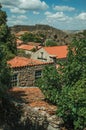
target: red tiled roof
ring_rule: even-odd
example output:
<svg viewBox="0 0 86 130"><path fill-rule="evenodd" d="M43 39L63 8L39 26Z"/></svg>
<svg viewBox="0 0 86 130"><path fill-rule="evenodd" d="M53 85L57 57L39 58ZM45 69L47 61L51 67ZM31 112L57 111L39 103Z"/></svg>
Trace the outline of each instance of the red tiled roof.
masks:
<svg viewBox="0 0 86 130"><path fill-rule="evenodd" d="M47 52L48 54L52 56L56 56L58 58L66 58L68 51L67 52L68 47L65 45L63 46L58 46L48 47L44 47L44 48Z"/></svg>
<svg viewBox="0 0 86 130"><path fill-rule="evenodd" d="M50 64L54 62L42 62L38 60L31 59L23 57L20 57L16 56L16 57L12 59L7 62L12 68L20 67L29 66L39 65L46 64Z"/></svg>
<svg viewBox="0 0 86 130"><path fill-rule="evenodd" d="M34 48L36 47L32 45L27 45L23 44L19 46L18 45L17 49L29 50L29 51L33 49Z"/></svg>
<svg viewBox="0 0 86 130"><path fill-rule="evenodd" d="M29 106L33 108L37 107L38 109L38 107L41 108L41 107L45 108L45 111L49 113L51 115L55 114L55 113L57 109L57 107L53 105L52 105L45 101L45 97L42 92L38 87L30 87L24 88L26 87L22 88L24 87L20 88L18 87L14 87L8 91L11 95L13 98L13 99L17 99L18 102L18 100L24 102ZM40 110L39 110L40 112L42 111Z"/></svg>
<svg viewBox="0 0 86 130"><path fill-rule="evenodd" d="M14 87L10 89L11 94L17 98L20 99L21 97L20 96L22 96L23 99L27 100L27 102L31 103L35 101L44 100L45 98L41 90L37 87L28 87L24 88L26 87L21 88L17 87ZM25 94L21 94L21 92L23 93ZM21 95L19 95L19 94L20 94Z"/></svg>
<svg viewBox="0 0 86 130"><path fill-rule="evenodd" d="M29 42L26 44L31 45L38 46L42 43L33 42Z"/></svg>

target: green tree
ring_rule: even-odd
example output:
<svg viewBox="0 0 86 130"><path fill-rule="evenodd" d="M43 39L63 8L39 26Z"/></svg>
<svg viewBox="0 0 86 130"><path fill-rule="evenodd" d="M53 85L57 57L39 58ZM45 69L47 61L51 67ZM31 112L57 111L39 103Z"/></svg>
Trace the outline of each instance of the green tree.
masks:
<svg viewBox="0 0 86 130"><path fill-rule="evenodd" d="M5 50L7 54L6 57L7 59L11 58L15 55L17 54L16 42L15 38L13 34L11 34L11 32L9 28L6 23L7 21L7 17L6 12L5 12L1 10L2 6L0 4L0 46L4 46L6 50Z"/></svg>
<svg viewBox="0 0 86 130"><path fill-rule="evenodd" d="M57 43L51 39L47 39L49 40L46 40L45 45L46 46L57 46Z"/></svg>
<svg viewBox="0 0 86 130"><path fill-rule="evenodd" d="M86 89L86 40L84 39L80 39L78 40L74 39L74 40L70 46L69 45L69 50L66 63L63 68L62 72L62 76L63 84L62 90L59 96L58 104L59 108L57 112L59 116L63 118L64 122L69 125L69 127L72 127L72 129L77 130L83 130L86 126L86 95L85 97ZM67 128L69 129L71 128Z"/></svg>
<svg viewBox="0 0 86 130"><path fill-rule="evenodd" d="M43 69L42 78L37 81L37 86L39 86L42 90L46 97L46 99L54 104L57 104L55 103L59 101L57 101L58 99L58 93L60 93L61 89L61 85L60 76L55 67L53 66L46 66L44 70Z"/></svg>
<svg viewBox="0 0 86 130"><path fill-rule="evenodd" d="M5 95L3 94L10 86L11 76L11 72L9 66L7 64L7 59L11 58L17 53L16 48L15 38L14 37L11 33L6 23L7 19L6 21L7 17L5 12L1 10L2 7L0 3L0 95L1 97Z"/></svg>
<svg viewBox="0 0 86 130"><path fill-rule="evenodd" d="M7 20L7 16L5 12L6 11L3 11L1 10L2 6L0 3L0 26L3 24L5 24Z"/></svg>
<svg viewBox="0 0 86 130"><path fill-rule="evenodd" d="M27 33L24 33L21 37L21 41L22 39L25 43L29 42L32 42L33 40L33 34L31 32L30 34L26 32Z"/></svg>
<svg viewBox="0 0 86 130"><path fill-rule="evenodd" d="M42 79L38 80L37 85L41 88L45 95L48 100L49 101L58 105L57 116L63 118L64 122L69 130L83 130L86 126L86 87L86 40L84 39L77 39L79 40L74 39L70 46L69 45L68 53L66 61L61 65L63 65L58 71L53 67L48 67L50 66L45 67L45 68L42 75Z"/></svg>
<svg viewBox="0 0 86 130"><path fill-rule="evenodd" d="M85 39L81 39L77 41L75 38L74 40L70 46L69 47L69 51L68 53L66 65L65 65L63 70L64 72L64 76L63 78L67 86L70 85L68 86L75 84L83 75L84 73L85 75L86 69L86 63L85 65L86 57L86 41Z"/></svg>
<svg viewBox="0 0 86 130"><path fill-rule="evenodd" d="M3 97L5 92L8 88L10 88L11 74L11 72L9 66L7 64L6 57L5 59L6 55L5 51L3 47L0 47L0 97Z"/></svg>
<svg viewBox="0 0 86 130"><path fill-rule="evenodd" d="M59 96L58 105L57 115L61 117L64 121L67 128L70 129L72 128L74 130L83 130L86 126L86 95L85 97L86 93L86 78L84 78L80 80L75 83L76 84L71 87L68 86L64 87L63 87L62 91Z"/></svg>
<svg viewBox="0 0 86 130"><path fill-rule="evenodd" d="M25 43L30 42L36 42L41 43L43 39L41 38L43 37L38 34L28 33L24 33L21 37L21 41L22 39Z"/></svg>

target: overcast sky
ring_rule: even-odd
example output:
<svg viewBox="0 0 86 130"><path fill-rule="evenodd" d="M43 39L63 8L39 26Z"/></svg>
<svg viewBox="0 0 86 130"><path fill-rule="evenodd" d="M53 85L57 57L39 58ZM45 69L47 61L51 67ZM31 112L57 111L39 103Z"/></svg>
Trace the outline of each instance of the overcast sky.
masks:
<svg viewBox="0 0 86 130"><path fill-rule="evenodd" d="M86 29L86 0L0 0L1 5L2 4L4 12L5 11L6 11L8 18L8 22L7 22L9 26L18 25L27 25L44 24L50 25L52 26L62 30L81 30Z"/></svg>

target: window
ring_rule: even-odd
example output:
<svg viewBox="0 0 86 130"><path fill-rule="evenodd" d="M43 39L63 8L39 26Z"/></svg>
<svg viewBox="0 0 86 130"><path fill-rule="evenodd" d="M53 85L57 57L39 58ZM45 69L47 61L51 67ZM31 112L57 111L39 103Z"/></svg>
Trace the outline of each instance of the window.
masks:
<svg viewBox="0 0 86 130"><path fill-rule="evenodd" d="M18 80L18 74L13 74L12 78L11 79L11 85L12 87L17 86Z"/></svg>
<svg viewBox="0 0 86 130"><path fill-rule="evenodd" d="M40 54L37 58L37 59L41 59L43 61L47 61L47 59L44 54L44 52L40 52Z"/></svg>
<svg viewBox="0 0 86 130"><path fill-rule="evenodd" d="M43 59L43 52L41 52L41 59Z"/></svg>
<svg viewBox="0 0 86 130"><path fill-rule="evenodd" d="M42 70L36 70L35 73L35 79L41 78Z"/></svg>

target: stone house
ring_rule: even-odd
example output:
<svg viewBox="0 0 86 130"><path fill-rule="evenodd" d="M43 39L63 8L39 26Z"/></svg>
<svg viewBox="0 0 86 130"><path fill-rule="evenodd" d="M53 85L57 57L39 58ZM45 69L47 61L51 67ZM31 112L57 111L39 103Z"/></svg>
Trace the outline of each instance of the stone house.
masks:
<svg viewBox="0 0 86 130"><path fill-rule="evenodd" d="M13 76L12 74L11 84L12 88L13 86L18 87L25 87L34 86L35 81L42 76L42 72L43 68L47 65L54 65L54 63L52 62L42 62L38 60L29 59L24 57L17 57L19 56L16 57L12 59L7 62L10 66L12 68L12 72Z"/></svg>
<svg viewBox="0 0 86 130"><path fill-rule="evenodd" d="M41 48L33 54L32 54L31 58L33 59L37 59L44 62L54 62L52 61L56 62L58 60L65 60L68 52L67 48L68 50L68 48L65 44L64 46L60 46L46 47Z"/></svg>

